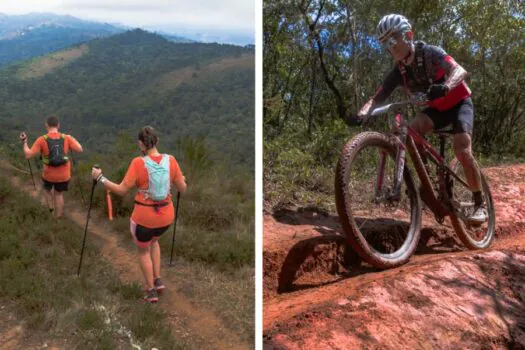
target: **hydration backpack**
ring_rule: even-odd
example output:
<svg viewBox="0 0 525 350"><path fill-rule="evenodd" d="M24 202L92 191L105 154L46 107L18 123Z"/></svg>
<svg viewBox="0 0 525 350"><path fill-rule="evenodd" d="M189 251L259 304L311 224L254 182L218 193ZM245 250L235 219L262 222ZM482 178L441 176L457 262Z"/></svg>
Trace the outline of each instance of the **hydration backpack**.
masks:
<svg viewBox="0 0 525 350"><path fill-rule="evenodd" d="M47 134L43 136L46 141L49 151L48 157L44 156L43 155L42 160L44 164L55 167L63 165L67 163L70 159L65 155L64 148L65 138L65 134L61 134L61 137L58 139L50 139Z"/></svg>
<svg viewBox="0 0 525 350"><path fill-rule="evenodd" d="M415 43L415 53L416 67L412 69L413 71L413 76L415 81L410 80L407 76L407 72L403 63L399 62L398 67L403 79L405 89L408 93L409 86L414 82L419 85L428 85L427 87L433 84L432 73L431 74L432 64L431 59L425 53L425 43L420 41Z"/></svg>
<svg viewBox="0 0 525 350"><path fill-rule="evenodd" d="M154 201L161 201L165 200L168 196L170 192L170 163L168 154L163 154L161 162L159 164L154 161L148 156L143 157L144 162L148 173L149 181L149 185L147 190L140 191L145 194L146 198L150 198Z"/></svg>

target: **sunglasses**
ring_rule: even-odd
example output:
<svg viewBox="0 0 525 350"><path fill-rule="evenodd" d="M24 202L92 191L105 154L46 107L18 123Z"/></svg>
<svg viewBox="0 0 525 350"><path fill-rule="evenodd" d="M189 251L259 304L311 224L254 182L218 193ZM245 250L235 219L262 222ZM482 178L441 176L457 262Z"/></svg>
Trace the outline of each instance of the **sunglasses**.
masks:
<svg viewBox="0 0 525 350"><path fill-rule="evenodd" d="M398 42L403 41L407 42L406 41L406 33L401 34L397 33L396 33L383 42L382 45L386 50L390 49L395 46Z"/></svg>

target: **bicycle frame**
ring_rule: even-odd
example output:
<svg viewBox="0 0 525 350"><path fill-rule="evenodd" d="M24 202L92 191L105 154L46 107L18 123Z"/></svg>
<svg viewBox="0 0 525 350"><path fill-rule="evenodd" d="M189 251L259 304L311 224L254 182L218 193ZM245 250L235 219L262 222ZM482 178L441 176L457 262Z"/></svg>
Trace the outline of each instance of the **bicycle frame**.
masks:
<svg viewBox="0 0 525 350"><path fill-rule="evenodd" d="M388 195L387 201L396 201L400 200L404 168L406 161L406 152L407 150L412 160L419 178L422 184L423 199L439 220L440 221L458 206L466 205L460 204L453 205L451 196L446 187L450 185L450 176L454 177L457 181L468 188L468 184L453 171L446 163L444 153L444 145L445 139L444 132L440 133L441 145L439 154L431 144L414 129L408 125L400 113L397 113L390 124L397 146L394 175L394 187L392 193ZM375 202L378 203L382 200L381 195L381 191L384 180L385 167L387 154L384 150L380 156L379 166L375 189ZM426 166L421 157L421 152L424 152L423 156L432 161L437 167L439 186L437 197L432 188L432 182Z"/></svg>

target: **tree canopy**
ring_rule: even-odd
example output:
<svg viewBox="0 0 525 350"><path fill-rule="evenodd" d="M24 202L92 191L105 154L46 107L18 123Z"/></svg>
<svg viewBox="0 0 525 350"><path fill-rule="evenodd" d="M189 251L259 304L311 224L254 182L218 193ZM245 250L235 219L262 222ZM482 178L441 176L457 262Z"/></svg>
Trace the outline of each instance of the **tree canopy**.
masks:
<svg viewBox="0 0 525 350"><path fill-rule="evenodd" d="M373 95L393 66L392 57L381 48L375 36L377 24L382 16L392 13L404 14L412 24L415 38L441 47L469 72L467 81L472 91L475 113L473 140L475 156L499 158L503 156L525 157L524 73L525 65L525 4L519 1L474 0L470 1L442 0L429 2L410 0L339 1L335 0L265 0L263 6L263 57L264 61L263 92L264 148L265 186L291 181L292 186L320 187L316 179L321 173L327 179L343 143L361 128L349 128L341 121L345 116L355 114ZM390 99L395 101L403 95L402 89L397 89Z"/></svg>

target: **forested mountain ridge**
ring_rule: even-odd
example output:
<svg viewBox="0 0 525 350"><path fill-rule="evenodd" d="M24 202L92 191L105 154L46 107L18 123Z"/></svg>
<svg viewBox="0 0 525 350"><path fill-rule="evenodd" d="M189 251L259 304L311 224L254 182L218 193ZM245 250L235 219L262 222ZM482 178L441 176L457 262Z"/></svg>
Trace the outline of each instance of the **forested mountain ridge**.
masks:
<svg viewBox="0 0 525 350"><path fill-rule="evenodd" d="M173 43L158 35L137 29L101 39L48 56L27 61L10 66L0 72L0 126L11 131L1 137L11 140L21 128L28 129L34 135L41 133L43 120L46 115L55 114L61 118L64 129L73 134L90 149L97 151L106 151L118 133L129 130L134 136L140 126L151 124L160 131L166 146L173 146L181 136L204 137L209 145L219 150L220 155L236 163L252 164L254 157L254 109L255 65L253 49L229 45L193 43Z"/></svg>
<svg viewBox="0 0 525 350"><path fill-rule="evenodd" d="M22 15L6 15L0 13L0 67L22 60L40 56L97 38L105 37L123 32L127 29L119 25L84 20L68 15L59 15L48 13L33 13ZM191 42L191 40L178 36L165 34L165 38L174 42Z"/></svg>
<svg viewBox="0 0 525 350"><path fill-rule="evenodd" d="M47 54L77 44L85 42L98 37L106 37L114 34L123 32L125 29L105 23L86 21L70 16L41 13L31 13L23 15L10 15L0 14L0 67L19 61Z"/></svg>

